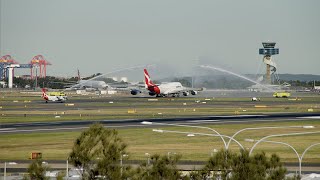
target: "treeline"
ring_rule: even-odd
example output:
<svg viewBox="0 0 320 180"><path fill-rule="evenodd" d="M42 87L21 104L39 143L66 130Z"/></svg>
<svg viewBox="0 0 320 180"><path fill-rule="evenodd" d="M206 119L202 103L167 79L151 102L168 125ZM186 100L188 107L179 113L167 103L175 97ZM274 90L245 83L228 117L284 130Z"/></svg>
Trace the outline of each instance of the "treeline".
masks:
<svg viewBox="0 0 320 180"><path fill-rule="evenodd" d="M14 84L16 88L24 88L33 89L36 87L43 88L62 89L68 87L69 87L78 83L78 77L64 78L59 78L52 76L48 76L44 78L30 79L29 79L18 77L14 77L13 80ZM113 79L109 78L100 77L95 80L98 80L104 81L107 83L113 83L115 82ZM83 79L85 80L90 79L99 75L102 75L99 73Z"/></svg>
<svg viewBox="0 0 320 180"><path fill-rule="evenodd" d="M77 82L77 77L74 77L65 79L57 78L53 76L48 76L44 78L30 79L29 79L18 77L14 77L13 81L16 88L23 88L34 89L35 87L46 88L58 89L62 89L66 86L71 85Z"/></svg>
<svg viewBox="0 0 320 180"><path fill-rule="evenodd" d="M297 87L301 87L312 88L314 85L319 86L320 86L320 81L307 81L293 80L285 81L281 80L280 82L282 83L286 82L290 84L291 84L291 86Z"/></svg>
<svg viewBox="0 0 320 180"><path fill-rule="evenodd" d="M182 85L186 87L192 87L192 81L195 88L196 87L203 87L211 89L244 89L254 84L255 83L240 78L236 78L228 76L218 76L214 78L202 77L203 78L196 77L192 79L191 77L187 77L175 78L170 81L175 82L181 82ZM14 77L13 81L16 88L26 88L33 89L36 87L44 88L61 89L72 86L78 82L78 77L64 78L59 78L52 76L48 76L45 78L37 78L37 80L33 79L27 79L19 77ZM315 85L320 87L320 81L309 81L291 80L287 81L281 80L279 84L288 83L293 87L300 87L311 88ZM101 80L107 83L115 83L114 79L104 77L100 77L95 80ZM83 79L90 79L97 76L102 75L99 73ZM161 83L158 81L154 80L154 83Z"/></svg>
<svg viewBox="0 0 320 180"><path fill-rule="evenodd" d="M301 179L297 176L290 178L285 177L286 171L278 155L273 154L269 158L263 151L252 156L246 151L235 152L222 150L216 153L213 157L209 158L203 169L193 171L188 174L184 174L176 167L182 156L177 154L163 155L151 155L148 161L135 168L122 163L124 159L128 159L127 145L119 136L117 130L104 128L102 124L94 124L88 129L82 132L80 136L75 141L71 152L68 159L79 172L81 179L89 180L93 179L138 180L206 180L211 179L234 180L262 180ZM28 175L24 179L46 179L44 172L49 169L37 159L28 167Z"/></svg>

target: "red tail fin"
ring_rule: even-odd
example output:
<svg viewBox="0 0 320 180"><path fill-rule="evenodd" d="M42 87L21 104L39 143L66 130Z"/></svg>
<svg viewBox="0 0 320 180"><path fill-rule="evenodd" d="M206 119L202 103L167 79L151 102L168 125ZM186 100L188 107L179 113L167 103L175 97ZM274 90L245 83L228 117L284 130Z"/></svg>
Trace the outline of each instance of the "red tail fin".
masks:
<svg viewBox="0 0 320 180"><path fill-rule="evenodd" d="M45 98L43 99L48 100L48 97L46 93L47 89L43 88L42 89L42 98Z"/></svg>
<svg viewBox="0 0 320 180"><path fill-rule="evenodd" d="M144 69L145 84L146 88L151 87L149 86L154 86L156 85L152 83L154 82L152 82L148 73L146 69Z"/></svg>
<svg viewBox="0 0 320 180"><path fill-rule="evenodd" d="M147 88L153 95L158 94L160 94L160 88L152 82L148 73L146 69L144 69L145 83L146 90Z"/></svg>

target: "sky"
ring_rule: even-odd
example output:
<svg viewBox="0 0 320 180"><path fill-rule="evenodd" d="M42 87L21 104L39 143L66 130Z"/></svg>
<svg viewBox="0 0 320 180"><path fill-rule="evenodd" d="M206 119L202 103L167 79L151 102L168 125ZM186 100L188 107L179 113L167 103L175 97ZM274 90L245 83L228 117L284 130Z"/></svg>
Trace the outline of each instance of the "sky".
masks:
<svg viewBox="0 0 320 180"><path fill-rule="evenodd" d="M320 75L320 10L320 1L316 0L303 1L299 0L271 0L267 1L253 0L236 1L222 0L163 0L159 1L145 0L119 0L115 1L99 0L0 0L0 56L9 54L20 63L28 63L35 55L42 54L52 65L47 68L47 75L64 76L76 76L78 68L83 76L90 75L98 72L107 73L131 67L142 66L153 64L165 67L176 75L190 73L192 67L198 64L203 64L221 67L242 74L255 74L264 71L264 65L258 51L262 46L262 41L274 41L280 50L280 55L274 56L278 73L307 74L315 74ZM140 69L136 76L142 76ZM165 76L169 74L165 72L160 75Z"/></svg>

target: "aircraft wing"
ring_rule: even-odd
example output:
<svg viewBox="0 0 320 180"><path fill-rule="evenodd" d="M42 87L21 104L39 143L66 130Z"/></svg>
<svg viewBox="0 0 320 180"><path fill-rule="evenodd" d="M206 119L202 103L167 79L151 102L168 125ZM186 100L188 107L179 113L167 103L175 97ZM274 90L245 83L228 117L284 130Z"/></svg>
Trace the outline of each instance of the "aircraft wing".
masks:
<svg viewBox="0 0 320 180"><path fill-rule="evenodd" d="M166 94L187 94L185 95L189 94L196 95L198 91L203 91L203 88L186 88L186 87L182 89L177 89L169 90L163 93Z"/></svg>
<svg viewBox="0 0 320 180"><path fill-rule="evenodd" d="M57 100L60 101L66 101L67 98L62 96L57 96Z"/></svg>

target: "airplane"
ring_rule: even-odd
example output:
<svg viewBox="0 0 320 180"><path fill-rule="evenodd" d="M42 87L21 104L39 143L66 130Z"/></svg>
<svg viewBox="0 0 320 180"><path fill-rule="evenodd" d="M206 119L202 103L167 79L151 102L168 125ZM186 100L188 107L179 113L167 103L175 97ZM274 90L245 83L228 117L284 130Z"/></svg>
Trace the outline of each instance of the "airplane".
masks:
<svg viewBox="0 0 320 180"><path fill-rule="evenodd" d="M48 94L46 93L47 89L43 88L42 89L42 97L46 102L47 103L49 102L47 101L59 102L63 103L64 102L67 100L67 97L65 93L61 92L52 92Z"/></svg>
<svg viewBox="0 0 320 180"><path fill-rule="evenodd" d="M201 89L188 88L181 86L183 85L179 82L169 82L163 83L159 85L154 84L151 80L149 75L147 69L144 69L145 84L145 88L149 91L149 95L151 96L162 97L167 97L171 96L172 97L180 97L180 93L181 94L184 96L188 96L189 94L194 95L196 95ZM136 95L139 93L141 93L141 91L136 89L132 89L131 92L132 95Z"/></svg>
<svg viewBox="0 0 320 180"><path fill-rule="evenodd" d="M104 89L108 88L108 84L107 83L103 81L93 80L81 80L78 82L79 83L74 85L70 88L77 89L88 89L86 90L95 89Z"/></svg>
<svg viewBox="0 0 320 180"><path fill-rule="evenodd" d="M80 75L80 71L78 69L78 79L77 83L71 84L71 86L66 88L66 90L75 90L80 89L91 90L106 89L110 86L104 81L98 80L85 80L81 79Z"/></svg>

